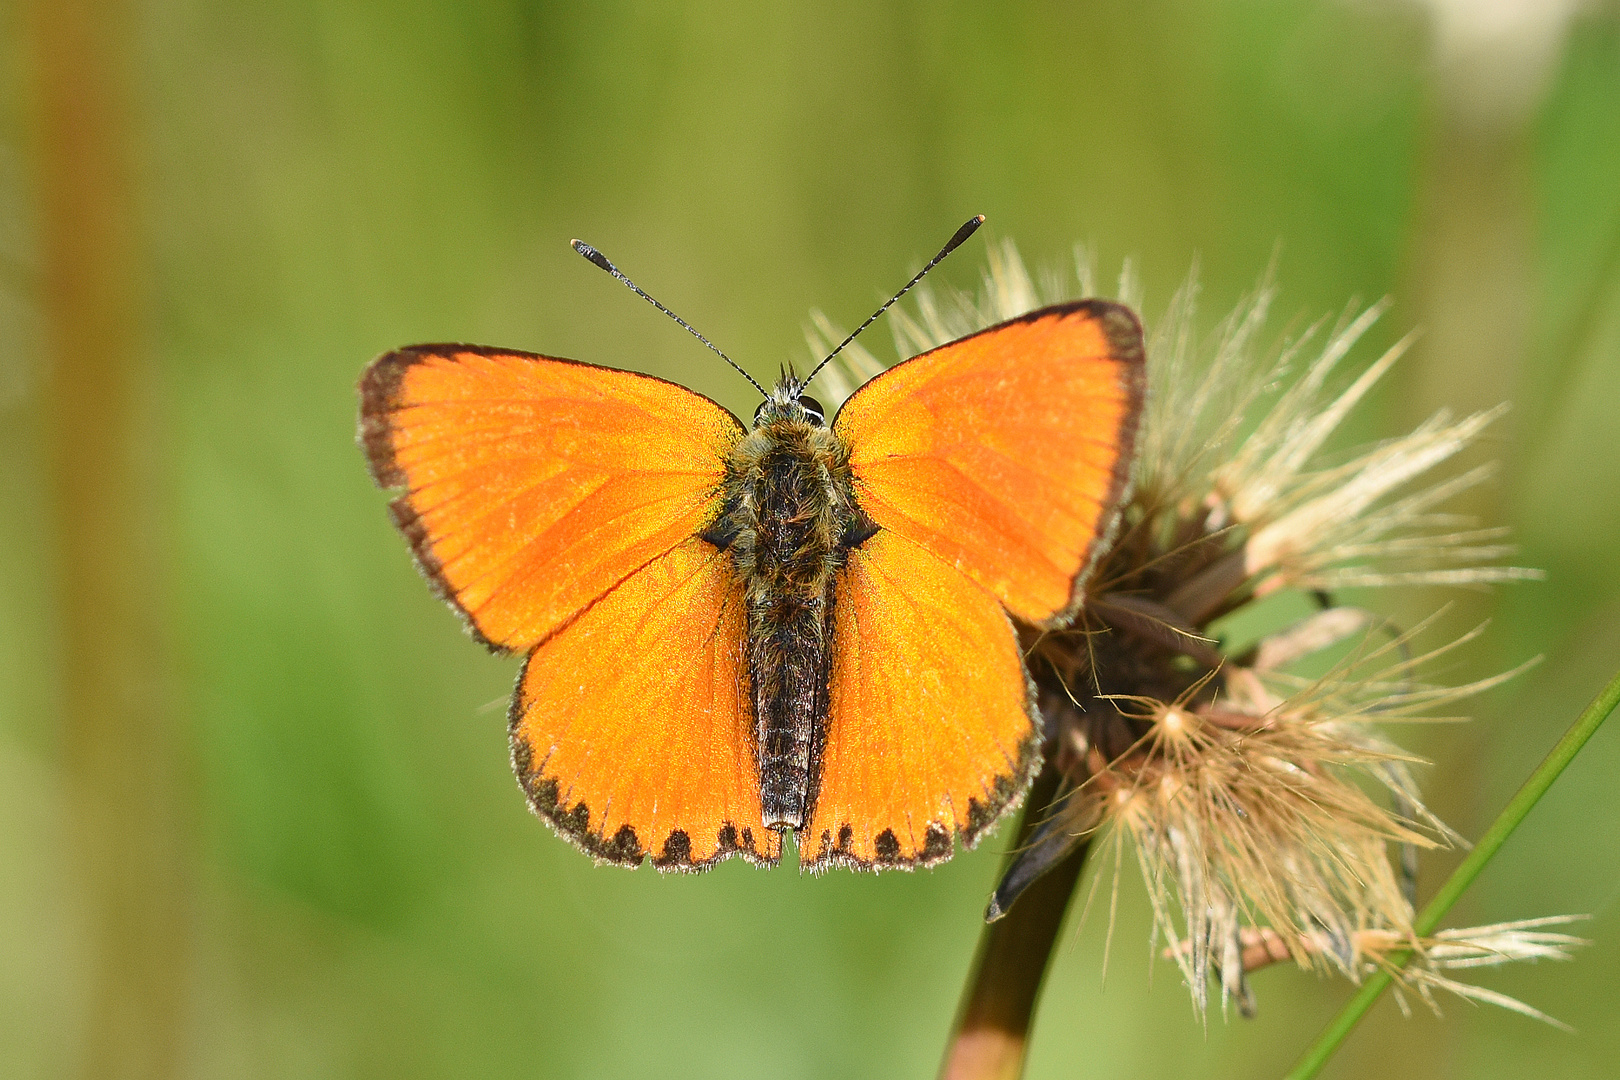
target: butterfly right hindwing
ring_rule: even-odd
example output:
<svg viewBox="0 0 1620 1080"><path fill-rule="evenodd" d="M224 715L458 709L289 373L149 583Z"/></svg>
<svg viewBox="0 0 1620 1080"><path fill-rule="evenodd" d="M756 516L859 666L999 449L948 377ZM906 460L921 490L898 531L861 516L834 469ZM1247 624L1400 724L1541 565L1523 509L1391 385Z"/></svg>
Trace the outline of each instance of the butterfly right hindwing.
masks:
<svg viewBox="0 0 1620 1080"><path fill-rule="evenodd" d="M1083 581L1111 529L1126 483L1143 392L1141 327L1127 308L1100 301L1084 301L1036 311L906 361L866 383L844 404L831 431L846 444L855 502L878 531L850 551L837 580L829 706L815 809L801 848L813 869L841 863L864 867L928 865L950 857L956 836L969 843L1021 797L1039 757L1039 719L1008 614L1035 625L1062 625L1081 602Z"/></svg>

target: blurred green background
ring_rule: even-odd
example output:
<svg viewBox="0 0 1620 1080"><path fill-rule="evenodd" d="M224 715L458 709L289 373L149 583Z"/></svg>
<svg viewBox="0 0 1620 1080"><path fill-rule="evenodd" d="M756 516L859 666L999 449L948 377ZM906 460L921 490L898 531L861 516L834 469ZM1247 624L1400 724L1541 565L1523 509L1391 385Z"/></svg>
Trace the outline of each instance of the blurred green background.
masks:
<svg viewBox="0 0 1620 1080"><path fill-rule="evenodd" d="M1506 468L1466 509L1515 529L1522 564L1546 568L1548 581L1480 594L1373 595L1366 602L1410 620L1453 600L1445 626L1492 625L1443 675L1464 680L1543 655L1539 668L1476 702L1474 724L1415 732L1435 807L1465 835L1477 835L1620 659L1620 7L1549 0L1280 2L586 4L169 0L106 8L110 64L51 45L51 3L5 5L0 213L0 1074L7 1077L928 1076L934 1072L1004 840L927 873L811 878L732 863L698 878L596 868L529 815L507 767L503 706L517 662L484 655L419 581L353 446L355 377L373 355L406 342L461 339L577 357L677 379L749 415L744 381L565 245L583 236L761 377L806 354L801 328L811 306L852 325L973 212L1040 266L1090 243L1106 276L1127 257L1140 268L1150 324L1196 258L1203 268L1205 329L1258 278L1280 244L1278 331L1359 298L1396 297L1361 360L1417 325L1426 336L1353 423L1355 441L1404 431L1436 409L1516 405L1486 451ZM1483 973L1477 979L1575 1025L1573 1036L1506 1012L1447 1001L1443 1020L1382 1003L1329 1069L1330 1076L1613 1077L1620 1040L1620 726L1602 731L1448 921L1460 925L1567 912L1594 913L1576 962ZM1140 885L1127 877L1105 986L1102 918L1066 935L1037 1025L1030 1076L1277 1076L1350 992L1281 968L1257 975L1260 1018L1199 1027L1171 965L1150 960ZM106 84L126 102L107 144L128 151L123 273L132 299L110 400L128 425L106 432L78 403L90 384L57 376L50 268L81 220L50 209L64 177L83 175L40 116L53 63L71 89ZM139 661L140 702L101 694L78 720L83 674L124 636ZM84 484L100 483L129 504L110 520L84 510ZM976 238L939 273L971 287L985 250ZM1428 893L1456 861L1443 854L1424 863ZM124 598L98 618L100 580Z"/></svg>

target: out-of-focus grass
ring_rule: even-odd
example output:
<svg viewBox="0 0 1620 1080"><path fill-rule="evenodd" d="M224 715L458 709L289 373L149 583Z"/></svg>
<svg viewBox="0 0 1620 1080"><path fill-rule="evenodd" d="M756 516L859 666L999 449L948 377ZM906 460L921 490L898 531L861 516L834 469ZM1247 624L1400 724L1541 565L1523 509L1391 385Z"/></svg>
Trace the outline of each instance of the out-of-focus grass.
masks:
<svg viewBox="0 0 1620 1080"><path fill-rule="evenodd" d="M743 380L565 247L584 236L761 377L803 354L800 326L812 305L851 325L973 211L1039 264L1088 241L1105 271L1129 255L1143 271L1150 320L1197 256L1211 319L1257 279L1281 241L1282 313L1309 316L1395 291L1409 320L1425 317L1425 202L1447 140L1425 18L1416 8L1353 4L837 5L231 4L197 1L143 8L134 40L154 344L166 427L160 500L172 526L192 908L187 1067L196 1076L927 1075L934 1069L996 862L996 842L931 874L813 879L733 865L694 879L595 868L529 816L507 768L502 707L516 663L484 656L418 581L353 448L354 378L371 355L412 340L474 340L641 369L751 412ZM1527 331L1516 358L1515 415L1495 449L1509 467L1488 503L1550 580L1503 590L1468 607L1496 621L1461 675L1544 652L1542 667L1479 703L1477 724L1428 737L1438 801L1465 835L1483 827L1611 668L1620 643L1620 428L1610 416L1620 383L1620 16L1586 14L1505 159L1524 179L1503 196L1527 238L1522 280L1472 298L1516 311ZM39 353L30 312L30 164L14 62L0 169L0 643L0 1075L66 1077L80 1060L90 967L56 733L54 561L39 443ZM1476 923L1582 909L1596 944L1574 962L1482 977L1577 1026L1571 1037L1514 1016L1455 1006L1441 1022L1380 1007L1329 1072L1335 1075L1599 1076L1620 1052L1617 1012L1620 734L1599 734L1455 914ZM1100 980L1102 918L1075 934L1057 964L1035 1035L1032 1076L1279 1074L1349 991L1278 969L1257 977L1261 1019L1199 1029L1169 968L1149 979L1141 896L1127 880L1107 987ZM1414 362L1435 367L1363 410L1357 438L1396 431L1427 387L1468 380L1474 357L1428 348ZM977 275L975 240L938 273L967 286ZM1376 330L1368 355L1409 328L1394 317Z"/></svg>

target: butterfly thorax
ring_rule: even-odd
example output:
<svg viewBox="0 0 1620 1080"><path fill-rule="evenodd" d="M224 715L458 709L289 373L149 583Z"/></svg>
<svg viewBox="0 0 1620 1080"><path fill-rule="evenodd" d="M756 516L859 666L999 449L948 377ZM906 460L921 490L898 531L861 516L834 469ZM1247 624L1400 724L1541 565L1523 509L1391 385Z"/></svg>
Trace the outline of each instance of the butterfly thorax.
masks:
<svg viewBox="0 0 1620 1080"><path fill-rule="evenodd" d="M724 512L705 537L729 550L743 588L748 616L747 655L751 678L764 825L772 827L802 828L813 804L816 784L815 766L825 729L834 589L848 550L872 534L872 527L855 503L848 448L824 423L812 400L801 406L796 386L785 381L759 410L754 431L738 444L728 463Z"/></svg>

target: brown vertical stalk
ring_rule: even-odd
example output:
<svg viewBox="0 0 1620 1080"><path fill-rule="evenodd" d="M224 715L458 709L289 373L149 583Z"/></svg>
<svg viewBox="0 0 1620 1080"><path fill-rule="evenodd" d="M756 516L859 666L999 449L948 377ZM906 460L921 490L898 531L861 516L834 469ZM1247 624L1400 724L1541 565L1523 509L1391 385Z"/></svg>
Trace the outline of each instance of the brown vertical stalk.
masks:
<svg viewBox="0 0 1620 1080"><path fill-rule="evenodd" d="M133 157L131 23L124 5L106 0L37 0L31 5L32 87L47 378L44 404L57 538L63 760L72 804L77 876L86 894L92 964L83 1065L84 1075L132 1080L170 1076L177 1072L185 965L185 899L162 583L165 579L153 382L143 346L144 287Z"/></svg>
<svg viewBox="0 0 1620 1080"><path fill-rule="evenodd" d="M1012 1080L1022 1075L1036 1006L1049 962L1085 860L1087 846L1082 844L1023 892L1005 916L984 927L940 1071L941 1080ZM1059 776L1049 766L1034 780L1011 852L1023 847L1058 790Z"/></svg>

